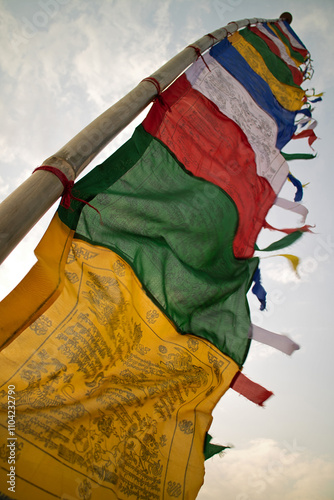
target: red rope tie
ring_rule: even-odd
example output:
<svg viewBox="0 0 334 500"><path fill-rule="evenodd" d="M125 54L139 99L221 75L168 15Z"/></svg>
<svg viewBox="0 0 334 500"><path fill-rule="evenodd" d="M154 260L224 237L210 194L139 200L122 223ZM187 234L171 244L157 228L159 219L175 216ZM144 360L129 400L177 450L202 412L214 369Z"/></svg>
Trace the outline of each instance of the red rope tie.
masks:
<svg viewBox="0 0 334 500"><path fill-rule="evenodd" d="M162 93L159 81L157 80L153 77L148 77L146 78L145 78L141 81L147 81L153 84L156 88L158 94L154 101L158 100L160 104L164 107L167 107L170 112L172 110L167 102L166 103L162 96Z"/></svg>
<svg viewBox="0 0 334 500"><path fill-rule="evenodd" d="M218 40L215 36L210 33L209 32L206 36L210 37L212 40L212 47L214 44L216 40L218 43Z"/></svg>
<svg viewBox="0 0 334 500"><path fill-rule="evenodd" d="M237 28L236 31L238 31L239 27L237 23L238 22L229 22L228 25L233 24L235 24Z"/></svg>
<svg viewBox="0 0 334 500"><path fill-rule="evenodd" d="M209 71L211 72L210 68L209 67L206 62L201 53L201 51L199 47L194 45L190 45L186 47L193 48L195 51L197 56L197 60L198 60L200 56L202 60Z"/></svg>
<svg viewBox="0 0 334 500"><path fill-rule="evenodd" d="M62 206L66 209L70 209L71 199L79 201L87 205L95 210L100 216L100 220L103 225L101 214L98 209L85 200L75 197L72 193L72 189L74 185L74 181L68 179L64 173L59 169L55 167L44 165L36 168L33 173L39 170L44 170L52 173L57 176L59 180L60 180L64 187L60 204Z"/></svg>
<svg viewBox="0 0 334 500"><path fill-rule="evenodd" d="M153 77L147 77L142 80L143 81L147 81L151 83L153 83L157 90L159 96L160 94L161 96L161 89L159 81Z"/></svg>

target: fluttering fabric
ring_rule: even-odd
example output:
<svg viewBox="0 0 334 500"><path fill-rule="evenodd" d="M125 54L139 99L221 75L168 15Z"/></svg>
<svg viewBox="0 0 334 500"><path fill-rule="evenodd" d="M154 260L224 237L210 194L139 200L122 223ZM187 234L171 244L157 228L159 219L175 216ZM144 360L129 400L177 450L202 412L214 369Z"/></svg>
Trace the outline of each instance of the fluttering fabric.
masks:
<svg viewBox="0 0 334 500"><path fill-rule="evenodd" d="M286 354L291 355L294 351L300 349L299 345L295 343L292 339L284 335L279 335L273 332L267 330L256 325L251 325L250 335L249 333L250 338L264 344L268 345L285 353Z"/></svg>
<svg viewBox="0 0 334 500"><path fill-rule="evenodd" d="M285 62L290 70L295 83L299 85L303 82L303 72L299 69L297 65L289 55L286 47L282 41L270 30L266 29L265 24L263 25L258 25L255 27L251 27L250 31L256 34L263 39L273 53L281 58L281 60Z"/></svg>
<svg viewBox="0 0 334 500"><path fill-rule="evenodd" d="M284 60L273 52L270 49L266 43L262 38L258 36L250 29L248 30L243 30L238 34L241 36L249 43L253 46L263 59L268 69L276 78L280 82L290 86L299 87L299 84L294 82L294 80L291 69L287 66Z"/></svg>
<svg viewBox="0 0 334 500"><path fill-rule="evenodd" d="M289 50L293 55L298 62L303 63L308 56L308 51L303 45L298 38L292 31L290 26L285 22L279 22L277 23L269 23L270 27L287 46Z"/></svg>
<svg viewBox="0 0 334 500"><path fill-rule="evenodd" d="M17 470L15 498L76 498L79 491L100 499L121 498L160 498L174 495L195 497L202 482L203 472L203 440L210 423L213 408L230 384L239 366L210 343L192 335L180 335L147 295L143 293L141 284L126 261L107 248L92 244L71 236L71 231L55 217L39 250L39 256L47 260L51 241L58 241L59 260L64 269L61 274L53 267L44 270L53 274L56 299L3 353L2 365L5 369L6 385L15 386ZM1 432L3 438L6 423L2 421ZM59 278L63 280L62 286L56 286ZM70 251L65 251L70 237Z"/></svg>
<svg viewBox="0 0 334 500"><path fill-rule="evenodd" d="M229 387L261 406L273 393L247 378L242 371L252 339L290 354L299 347L290 339L252 325L246 293L253 287L265 309L266 292L260 280L259 258L254 256L258 234L264 228L274 229L264 220L273 204L301 215L304 223L308 210L301 204L277 196L290 173L286 160L303 157L280 154L297 130L296 114L300 111L311 118L300 77L308 52L287 24L282 22L244 30L216 44L160 95L132 136L118 151L74 185L70 208L60 206L36 251L37 263L14 291L0 303L1 386L0 443L7 443L7 387L15 389L16 412L15 445L17 461L16 490L3 492L18 500L33 499L76 498L128 500L195 499L204 479L204 460L227 447L211 443L208 433L213 408ZM282 230L289 234L264 250L278 250L298 239L309 226ZM1 485L5 485L9 467L6 447L2 447ZM296 267L299 260L292 255L281 253Z"/></svg>
<svg viewBox="0 0 334 500"><path fill-rule="evenodd" d="M219 109L225 115L235 122L244 132L255 155L257 175L266 179L275 193L279 192L286 179L288 172L288 167L276 146L278 131L276 123L272 117L259 107L242 85L223 67L209 54L204 54L205 63L201 61L191 66L186 72L186 76L192 87L212 101Z"/></svg>
<svg viewBox="0 0 334 500"><path fill-rule="evenodd" d="M266 81L270 87L273 94L281 105L285 108L291 111L298 111L302 106L305 93L299 86L292 86L282 82L276 78L276 76L269 70L262 57L252 44L248 43L246 39L236 31L229 39L230 42L245 59L254 71Z"/></svg>
<svg viewBox="0 0 334 500"><path fill-rule="evenodd" d="M229 41L226 38L210 49L210 55L216 59L234 78L240 82L258 105L261 108L275 120L278 128L278 133L276 145L280 151L289 141L297 128L295 123L296 113L281 106L273 94L268 83L257 74L248 63Z"/></svg>
<svg viewBox="0 0 334 500"><path fill-rule="evenodd" d="M188 171L220 187L229 195L236 205L239 217L237 231L233 244L234 253L237 258L250 257L253 253L256 238L262 226L265 215L275 199L275 193L268 182L262 177L258 175L255 156L246 136L235 122L229 119L218 110L216 106L201 93L193 89L185 76L182 76L164 92L164 101L167 102L172 112L167 111L167 108L158 103L152 109L143 123L145 130L158 139L164 142ZM279 170L284 162L281 158L277 165ZM251 216L253 225L248 224ZM270 174L275 177L276 172Z"/></svg>

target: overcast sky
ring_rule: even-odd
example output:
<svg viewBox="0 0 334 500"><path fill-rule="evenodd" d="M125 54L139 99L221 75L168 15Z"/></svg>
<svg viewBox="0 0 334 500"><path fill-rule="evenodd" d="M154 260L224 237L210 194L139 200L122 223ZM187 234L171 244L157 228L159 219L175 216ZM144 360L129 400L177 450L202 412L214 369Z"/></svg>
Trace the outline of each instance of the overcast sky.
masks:
<svg viewBox="0 0 334 500"><path fill-rule="evenodd" d="M319 123L315 131L319 138L314 144L318 157L312 161L291 162L290 169L304 184L310 183L305 190L304 202L309 210L307 223L315 225L315 235L306 235L286 252L301 257L298 279L283 257L263 258L261 264L263 283L268 293L268 310L260 313L256 300L249 296L253 322L265 328L288 335L301 345L301 349L289 357L254 342L243 371L247 376L275 393L263 410L230 390L215 409L211 432L218 443L235 445L223 458L215 457L207 462L205 483L199 495L200 500L230 499L237 500L328 500L334 498L333 361L332 283L334 276L333 166L332 161L334 110L333 102L334 4L332 0L292 0L288 1L256 0L79 0L0 0L0 79L1 93L0 156L0 200L4 198L32 173L33 169L58 150L81 129L179 51L205 34L236 20L255 17L276 19L283 11L290 11L294 17L292 26L311 53L315 72L312 82L303 84L304 88L315 87L318 92L325 91L323 102L315 105L314 117ZM56 205L23 241L0 268L0 299L10 292L34 262L33 250L44 232L55 210ZM268 221L282 227L298 225L299 219L276 208L268 215ZM90 169L112 153L132 134L133 124L115 139L92 164ZM286 146L285 151L312 152L305 139ZM280 237L278 233L268 235L264 232L260 236L260 244ZM288 184L283 190L286 197L293 198L293 188Z"/></svg>

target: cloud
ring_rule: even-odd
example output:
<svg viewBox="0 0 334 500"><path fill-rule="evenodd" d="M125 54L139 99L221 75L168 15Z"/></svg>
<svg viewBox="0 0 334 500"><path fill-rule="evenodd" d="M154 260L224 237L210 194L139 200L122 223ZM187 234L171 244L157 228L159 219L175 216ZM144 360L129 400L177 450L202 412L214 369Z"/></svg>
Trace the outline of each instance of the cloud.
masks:
<svg viewBox="0 0 334 500"><path fill-rule="evenodd" d="M271 279L276 282L281 283L297 283L300 281L298 277L289 262L285 258L278 255L276 259L274 259L277 263L271 262L264 266L263 267L266 277ZM271 256L272 259L275 256ZM262 260L263 263L263 257Z"/></svg>
<svg viewBox="0 0 334 500"><path fill-rule="evenodd" d="M0 199L2 199L6 197L9 193L9 186L7 182L6 184L1 176L0 177Z"/></svg>
<svg viewBox="0 0 334 500"><path fill-rule="evenodd" d="M333 3L329 0L327 4L323 2L316 10L307 8L303 15L297 16L293 23L293 28L301 39L305 41L306 46L310 52L314 61L315 73L311 86L316 86L316 90L319 92L324 90L328 87L332 87L332 83L334 75L334 67L327 62L333 60L334 56L334 34L332 30L333 8Z"/></svg>
<svg viewBox="0 0 334 500"><path fill-rule="evenodd" d="M224 457L215 456L206 463L206 472L204 485L199 493L198 500L214 500L221 498L232 500L285 500L331 500L334 490L334 462L325 457L317 457L312 455L295 441L279 443L270 439L259 439L251 442L245 449L229 449Z"/></svg>
<svg viewBox="0 0 334 500"><path fill-rule="evenodd" d="M272 347L253 341L251 345L249 353L247 357L247 365L251 362L255 362L260 358L265 359L263 358L268 358L280 354L280 352Z"/></svg>
<svg viewBox="0 0 334 500"><path fill-rule="evenodd" d="M172 36L169 1L153 4L151 0L136 2L113 1L109 3L72 2L61 1L52 15L43 14L42 5L46 6L46 1L41 0L23 17L23 12L6 9L4 5L0 6L1 12L1 24L0 41L2 48L0 59L2 97L0 110L4 125L0 140L1 154L0 169L6 183L13 189L18 185L16 175L26 168L31 170L65 144L84 127L133 88L144 78L160 67L171 55L170 43ZM56 5L58 0L52 0L49 5Z"/></svg>

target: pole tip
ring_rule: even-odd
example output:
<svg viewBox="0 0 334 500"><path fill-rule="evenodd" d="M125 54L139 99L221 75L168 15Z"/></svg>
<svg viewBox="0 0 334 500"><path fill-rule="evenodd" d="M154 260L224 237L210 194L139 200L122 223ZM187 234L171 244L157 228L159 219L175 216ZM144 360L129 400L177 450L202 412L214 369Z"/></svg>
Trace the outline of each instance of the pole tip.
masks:
<svg viewBox="0 0 334 500"><path fill-rule="evenodd" d="M280 20L284 20L285 21L289 23L287 24L291 24L293 18L291 14L292 13L286 12L285 12L280 15Z"/></svg>

